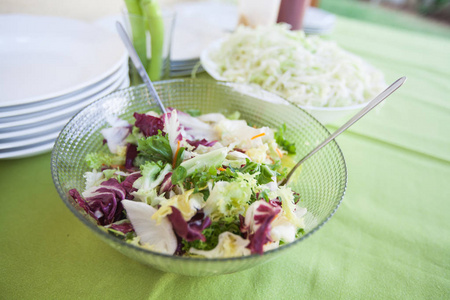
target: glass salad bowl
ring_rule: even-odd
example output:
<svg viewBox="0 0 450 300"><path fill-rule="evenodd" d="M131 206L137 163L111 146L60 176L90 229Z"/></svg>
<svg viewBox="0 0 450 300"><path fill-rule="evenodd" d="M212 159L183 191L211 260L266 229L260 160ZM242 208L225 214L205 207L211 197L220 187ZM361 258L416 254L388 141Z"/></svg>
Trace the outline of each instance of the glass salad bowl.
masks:
<svg viewBox="0 0 450 300"><path fill-rule="evenodd" d="M300 205L309 211L305 217L305 234L293 242L268 251L261 255L255 254L248 256L210 259L206 258L173 256L151 251L129 243L103 230L68 194L70 189L84 190L85 181L83 174L90 169L85 161L86 155L101 149L103 137L99 131L108 126L106 117L117 116L128 121L133 121L133 112L141 113L158 109L144 85L117 91L92 103L73 117L61 132L54 146L51 161L53 181L60 196L71 212L95 234L113 248L131 258L163 271L193 276L202 276L231 273L259 265L283 254L288 248L301 245L301 241L310 236L325 224L337 209L345 194L347 179L347 172L344 157L337 143L333 141L305 162L301 169L293 177L289 186L301 196ZM286 122L287 128L285 136L296 144L297 152L295 159L298 160L329 135L327 129L308 113L279 99L264 91L248 93L246 89L233 84L211 80L187 79L160 81L154 84L157 91L166 107L173 107L180 110L197 109L203 113L220 112L225 114L239 111L242 119L257 126L268 126L276 129Z"/></svg>

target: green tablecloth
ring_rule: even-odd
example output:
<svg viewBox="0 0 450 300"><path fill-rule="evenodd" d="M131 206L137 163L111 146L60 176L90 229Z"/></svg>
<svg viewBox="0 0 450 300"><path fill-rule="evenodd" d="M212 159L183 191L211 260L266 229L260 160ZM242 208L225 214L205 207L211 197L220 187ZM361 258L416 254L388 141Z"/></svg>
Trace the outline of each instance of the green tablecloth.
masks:
<svg viewBox="0 0 450 300"><path fill-rule="evenodd" d="M205 278L192 278L160 272L135 262L118 253L98 239L70 213L59 198L53 185L50 172L50 154L17 160L0 161L0 299L49 299L53 298L110 299L303 299L384 299L388 298L405 299L442 299L450 296L450 41L442 39L339 18L334 38L344 47L362 56L384 71L389 82L403 75L409 76L407 83L387 101L382 108L371 113L338 139L347 161L349 173L347 194L336 214L323 228L300 244L288 250L286 254L258 267L234 274Z"/></svg>

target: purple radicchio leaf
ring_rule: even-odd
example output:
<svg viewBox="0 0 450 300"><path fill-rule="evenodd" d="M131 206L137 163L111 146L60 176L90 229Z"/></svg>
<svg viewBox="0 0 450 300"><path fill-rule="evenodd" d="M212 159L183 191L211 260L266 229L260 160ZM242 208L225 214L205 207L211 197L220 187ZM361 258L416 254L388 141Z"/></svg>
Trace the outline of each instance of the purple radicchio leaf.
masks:
<svg viewBox="0 0 450 300"><path fill-rule="evenodd" d="M123 234L127 234L129 232L134 231L134 229L132 225L128 220L127 222L123 222L119 224L115 223L110 224L109 227L110 228L123 233Z"/></svg>
<svg viewBox="0 0 450 300"><path fill-rule="evenodd" d="M164 123L162 119L160 118L144 114L134 113L134 118L136 119L135 126L138 127L145 137L147 137L155 135L158 133L158 129L162 131L164 127Z"/></svg>
<svg viewBox="0 0 450 300"><path fill-rule="evenodd" d="M200 146L198 145L204 145L202 146L210 147L214 146L217 142L216 140L210 141L210 142L205 139L200 139L202 140L187 140L187 141L190 145L194 147L194 150Z"/></svg>
<svg viewBox="0 0 450 300"><path fill-rule="evenodd" d="M170 191L173 187L172 180L171 181L172 173L173 172L170 172L166 174L160 186L159 194L162 194Z"/></svg>
<svg viewBox="0 0 450 300"><path fill-rule="evenodd" d="M180 123L178 119L178 111L174 109L162 115L161 118L163 121L164 126L163 130L167 135L170 146L172 150L173 158L175 158L175 155L178 148L178 141L182 141L183 137L181 131L182 133L182 129Z"/></svg>
<svg viewBox="0 0 450 300"><path fill-rule="evenodd" d="M111 127L103 129L100 131L104 138L103 143L104 144L106 143L111 153L117 154L118 147L126 146L124 145L126 144L125 140L130 133L131 133L132 127L127 121L121 119L116 116L108 116L107 121Z"/></svg>
<svg viewBox="0 0 450 300"><path fill-rule="evenodd" d="M90 214L88 206L86 204L85 200L84 200L76 189L72 189L70 190L69 191L69 195L77 202L79 206L85 210L86 212Z"/></svg>
<svg viewBox="0 0 450 300"><path fill-rule="evenodd" d="M239 214L240 226L240 230L242 234L242 237L246 239L247 238L247 234L249 230L249 225L248 227L245 223L245 217L243 215Z"/></svg>
<svg viewBox="0 0 450 300"><path fill-rule="evenodd" d="M211 225L211 221L209 217L204 218L204 212L199 212L187 222L184 219L180 211L176 207L171 206L172 210L172 214L168 215L169 219L172 224L174 230L177 235L189 242L197 240L206 241L206 239L202 232L204 229Z"/></svg>
<svg viewBox="0 0 450 300"><path fill-rule="evenodd" d="M134 196L130 193L137 191L137 189L133 187L133 183L139 178L143 175L139 172L134 172L127 176L125 180L121 183L122 187L125 189L126 193L125 199L132 200L134 199Z"/></svg>
<svg viewBox="0 0 450 300"><path fill-rule="evenodd" d="M178 256L182 256L186 253L185 252L183 249L183 245L182 240L183 240L180 236L176 235L177 241L177 247L174 253L174 255Z"/></svg>
<svg viewBox="0 0 450 300"><path fill-rule="evenodd" d="M269 200L269 204L270 204L275 207L280 207L281 209L281 202L276 196L276 198Z"/></svg>
<svg viewBox="0 0 450 300"><path fill-rule="evenodd" d="M253 232L249 232L248 238L250 241L249 245L247 246L251 251L252 254L257 253L261 255L263 254L263 247L266 243L271 241L270 236L270 232L271 228L270 224L281 210L281 207L275 207L263 201L260 201L255 213L253 217L254 221ZM247 230L253 226L248 226Z"/></svg>
<svg viewBox="0 0 450 300"><path fill-rule="evenodd" d="M198 139L205 139L210 141L217 140L218 137L214 129L211 125L206 123L195 117L193 117L188 114L181 111L177 111L177 116L180 123L184 130L185 134L184 138L190 138L191 140ZM168 111L172 112L175 109L169 108Z"/></svg>
<svg viewBox="0 0 450 300"><path fill-rule="evenodd" d="M133 169L133 164L134 160L137 156L138 152L137 150L137 146L133 144L129 143L128 142L126 151L125 168L128 170Z"/></svg>
<svg viewBox="0 0 450 300"><path fill-rule="evenodd" d="M87 195L84 200L75 189L70 190L69 193L79 204L84 210L96 220L99 225L107 225L119 220L123 210L122 204L120 202L126 197L126 191L122 186L114 177L106 181L103 182L98 186L93 187L85 192Z"/></svg>
<svg viewBox="0 0 450 300"><path fill-rule="evenodd" d="M130 125L121 126L119 122L119 126L115 126L101 130L101 134L102 134L104 138L103 143L107 142L106 143L111 153L112 153L116 154L118 150L118 147L125 146L125 140L131 132L132 126ZM122 122L124 121L119 121Z"/></svg>

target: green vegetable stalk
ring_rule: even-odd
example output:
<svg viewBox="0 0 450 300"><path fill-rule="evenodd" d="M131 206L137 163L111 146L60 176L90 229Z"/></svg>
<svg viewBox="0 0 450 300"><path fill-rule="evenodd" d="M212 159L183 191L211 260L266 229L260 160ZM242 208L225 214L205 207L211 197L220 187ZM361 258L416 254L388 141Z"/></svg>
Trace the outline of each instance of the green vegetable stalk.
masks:
<svg viewBox="0 0 450 300"><path fill-rule="evenodd" d="M140 4L140 0L124 0L127 8L128 13L130 14L129 19L131 27L133 44L140 59L145 67L148 63L146 45L146 23L143 17L142 9Z"/></svg>
<svg viewBox="0 0 450 300"><path fill-rule="evenodd" d="M161 80L161 73L163 62L164 31L164 24L160 7L158 1L154 0L141 0L141 5L143 13L147 20L147 27L150 33L151 41L151 58L147 68L147 72L151 80Z"/></svg>

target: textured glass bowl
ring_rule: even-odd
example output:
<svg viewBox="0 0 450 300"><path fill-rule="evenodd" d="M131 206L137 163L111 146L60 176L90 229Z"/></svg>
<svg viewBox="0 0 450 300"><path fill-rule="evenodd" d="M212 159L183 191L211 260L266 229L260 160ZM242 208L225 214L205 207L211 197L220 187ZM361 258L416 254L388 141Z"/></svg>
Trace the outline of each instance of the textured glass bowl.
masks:
<svg viewBox="0 0 450 300"><path fill-rule="evenodd" d="M114 115L129 121L133 121L133 112L146 112L152 109L157 110L156 105L147 103L150 96L145 86L138 86L117 91L91 104L76 115L65 127L56 141L52 155L51 164L53 180L61 198L75 216L110 246L129 257L164 271L194 276L201 276L230 273L246 269L268 261L281 254L288 248L300 244L301 241L315 232L333 215L343 198L346 188L347 176L345 160L337 143L333 141L305 162L298 174L294 174L290 187L301 195L300 206L307 208L308 213L305 219L305 236L293 242L262 254L243 257L218 259L179 257L157 253L131 245L97 227L95 221L84 212L68 194L69 189L84 190L84 183L83 173L89 170L85 160L86 154L100 150L103 138L99 131L107 126L107 116ZM183 79L158 82L154 84L157 91L166 107L173 107L180 110L199 109L203 113L217 112L228 113L239 111L242 118L255 125L277 128L285 122L287 126L286 138L296 143L298 160L329 135L327 129L311 116L299 108L288 104L275 104L243 93L230 84L208 80Z"/></svg>

